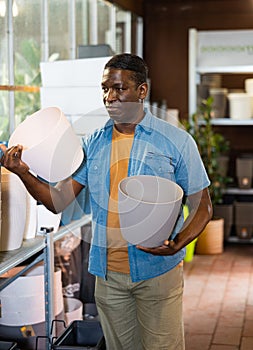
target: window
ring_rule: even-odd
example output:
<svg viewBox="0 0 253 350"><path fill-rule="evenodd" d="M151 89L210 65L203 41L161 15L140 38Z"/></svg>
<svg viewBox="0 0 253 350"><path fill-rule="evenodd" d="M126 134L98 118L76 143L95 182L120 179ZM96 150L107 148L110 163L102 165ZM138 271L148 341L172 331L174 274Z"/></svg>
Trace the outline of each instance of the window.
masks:
<svg viewBox="0 0 253 350"><path fill-rule="evenodd" d="M109 2L101 0L0 0L0 132L0 141L8 141L9 136L20 122L40 108L40 98L39 89L41 85L40 70L40 62L46 60L61 60L77 58L77 46L82 45L108 44L114 53L129 52L137 53L136 34L138 17Z"/></svg>

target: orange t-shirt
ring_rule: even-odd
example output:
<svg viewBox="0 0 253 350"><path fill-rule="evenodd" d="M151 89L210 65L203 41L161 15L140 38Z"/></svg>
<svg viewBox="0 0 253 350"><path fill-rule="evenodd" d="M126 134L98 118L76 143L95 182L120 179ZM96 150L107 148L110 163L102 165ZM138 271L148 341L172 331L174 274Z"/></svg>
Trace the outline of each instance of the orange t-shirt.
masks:
<svg viewBox="0 0 253 350"><path fill-rule="evenodd" d="M114 126L112 138L112 142L110 166L110 192L107 222L107 266L108 270L125 273L130 273L127 243L122 236L120 228L118 209L118 184L123 178L127 177L129 158L133 141L134 134L126 134L120 133Z"/></svg>

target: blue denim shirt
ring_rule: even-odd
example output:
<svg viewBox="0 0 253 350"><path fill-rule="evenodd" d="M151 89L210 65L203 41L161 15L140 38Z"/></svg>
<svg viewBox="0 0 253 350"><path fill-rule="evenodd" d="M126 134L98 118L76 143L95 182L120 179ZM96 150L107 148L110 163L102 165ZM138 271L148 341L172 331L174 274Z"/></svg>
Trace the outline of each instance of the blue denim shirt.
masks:
<svg viewBox="0 0 253 350"><path fill-rule="evenodd" d="M139 175L153 175L167 178L177 183L183 190L185 195L193 194L207 187L210 183L198 152L196 144L187 132L153 116L149 111L145 110L145 115L143 119L136 127L128 167L128 176ZM109 120L104 127L96 131L91 135L83 139L83 146L86 157L83 163L73 177L77 181L86 186L89 192L93 234L89 260L89 272L105 279L107 272L107 265L106 228L110 179L110 159L113 121ZM155 277L164 273L175 267L185 256L185 248L171 256L155 256L139 250L134 245L128 244L128 249L131 280L135 282ZM175 237L182 226L183 221L181 213L181 220L178 221L171 238Z"/></svg>

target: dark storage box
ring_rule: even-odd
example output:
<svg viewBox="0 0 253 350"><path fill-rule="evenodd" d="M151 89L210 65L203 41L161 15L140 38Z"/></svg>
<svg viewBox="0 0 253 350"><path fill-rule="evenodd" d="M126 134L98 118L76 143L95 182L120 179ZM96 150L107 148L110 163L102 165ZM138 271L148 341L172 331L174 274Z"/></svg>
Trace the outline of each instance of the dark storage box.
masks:
<svg viewBox="0 0 253 350"><path fill-rule="evenodd" d="M88 349L101 350L106 350L105 341L102 329L100 322L96 321L85 320L83 321L73 321L64 332L54 343L52 346L52 349L63 350L78 350L76 349L84 350Z"/></svg>
<svg viewBox="0 0 253 350"><path fill-rule="evenodd" d="M253 159L249 158L236 158L236 175L238 180L238 184L239 188L243 188L247 189L251 188L252 181L253 163Z"/></svg>
<svg viewBox="0 0 253 350"><path fill-rule="evenodd" d="M238 225L247 225L252 226L253 224L253 202L235 202L234 206L235 208L235 224Z"/></svg>
<svg viewBox="0 0 253 350"><path fill-rule="evenodd" d="M252 237L252 228L253 226L247 225L236 225L236 233L239 238L244 239L251 239Z"/></svg>
<svg viewBox="0 0 253 350"><path fill-rule="evenodd" d="M249 239L252 237L253 223L253 202L235 202L235 219L236 233L239 238L245 239Z"/></svg>
<svg viewBox="0 0 253 350"><path fill-rule="evenodd" d="M12 350L17 349L17 344L13 342L4 341L0 341L0 350Z"/></svg>

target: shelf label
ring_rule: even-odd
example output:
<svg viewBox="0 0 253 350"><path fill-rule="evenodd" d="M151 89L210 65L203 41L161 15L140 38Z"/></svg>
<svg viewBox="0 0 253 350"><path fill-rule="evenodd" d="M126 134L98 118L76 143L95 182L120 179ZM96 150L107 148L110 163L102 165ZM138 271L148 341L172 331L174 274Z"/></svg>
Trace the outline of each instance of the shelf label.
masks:
<svg viewBox="0 0 253 350"><path fill-rule="evenodd" d="M197 65L199 68L204 67L235 66L252 65L253 59L253 30L228 30L224 31L198 31L197 50Z"/></svg>

